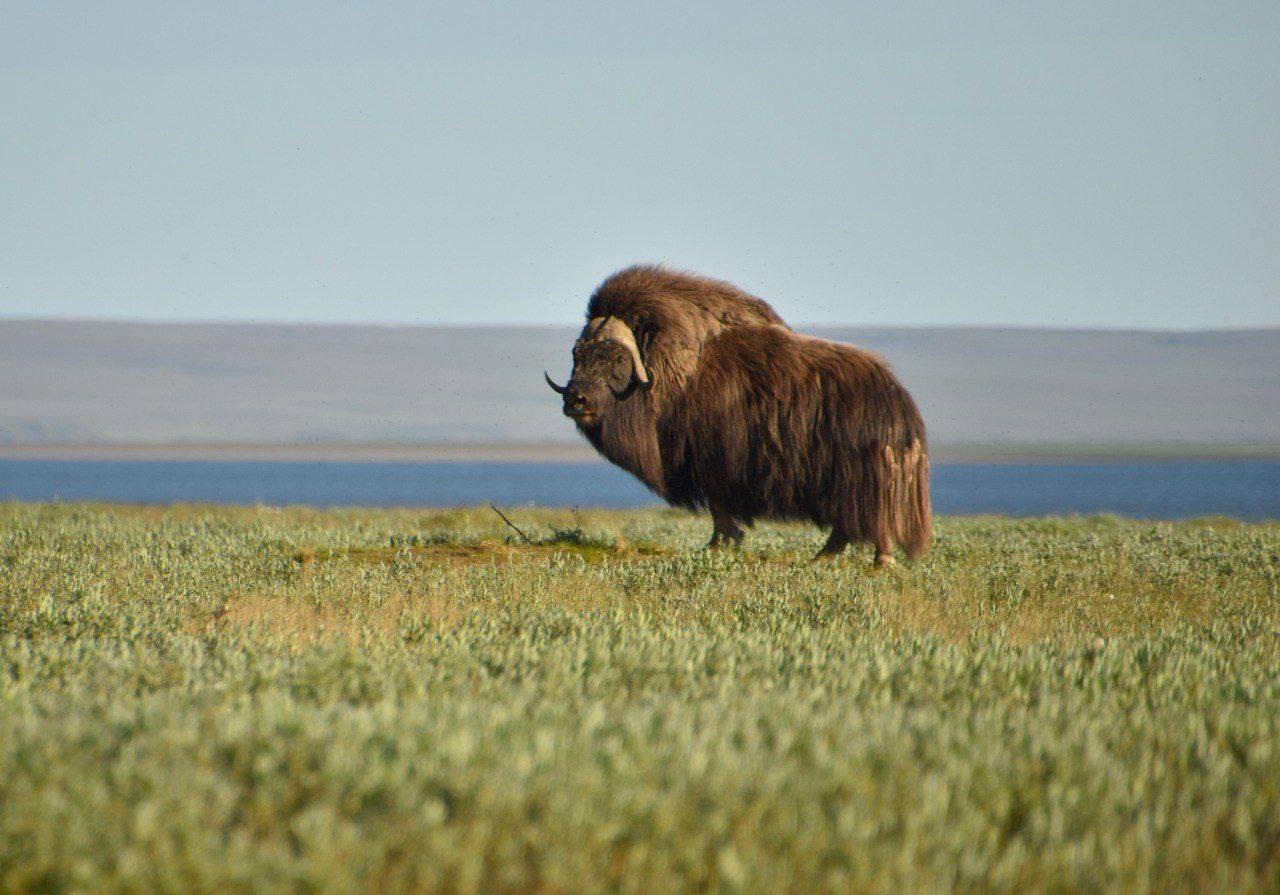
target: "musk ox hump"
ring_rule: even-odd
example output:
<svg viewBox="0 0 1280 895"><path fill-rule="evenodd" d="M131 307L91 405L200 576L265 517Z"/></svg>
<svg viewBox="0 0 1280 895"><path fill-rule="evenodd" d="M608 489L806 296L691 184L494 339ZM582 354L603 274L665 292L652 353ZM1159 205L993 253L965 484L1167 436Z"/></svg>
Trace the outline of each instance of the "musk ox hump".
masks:
<svg viewBox="0 0 1280 895"><path fill-rule="evenodd" d="M588 318L614 316L623 319L634 329L643 322L659 323L680 318L693 318L714 329L742 325L787 325L768 303L728 282L653 265L636 265L617 272L604 280L591 297L587 311Z"/></svg>
<svg viewBox="0 0 1280 895"><path fill-rule="evenodd" d="M664 406L667 396L680 390L693 372L707 343L725 331L742 327L776 326L788 329L786 323L766 302L726 282L651 265L628 267L607 278L597 289L588 303L588 319L614 318L626 324L645 359L647 368L657 384L654 397L656 407Z"/></svg>

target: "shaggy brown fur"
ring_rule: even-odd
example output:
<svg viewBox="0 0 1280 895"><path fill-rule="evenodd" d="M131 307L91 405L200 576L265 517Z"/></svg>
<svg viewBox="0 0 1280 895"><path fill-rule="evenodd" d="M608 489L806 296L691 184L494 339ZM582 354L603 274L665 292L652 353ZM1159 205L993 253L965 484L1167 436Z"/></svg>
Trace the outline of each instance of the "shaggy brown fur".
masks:
<svg viewBox="0 0 1280 895"><path fill-rule="evenodd" d="M824 554L839 553L851 540L875 543L878 562L888 562L895 542L914 557L927 548L930 535L929 470L924 426L915 403L884 362L869 352L792 332L767 303L726 283L652 267L633 267L608 278L589 300L588 319L616 317L631 329L650 382L644 390L622 388L635 374L632 356L613 340L583 336L574 347L574 370L565 392L566 413L576 416L580 430L605 457L629 471L674 506L710 510L716 525L712 543L740 541L742 528L758 518L801 519L832 528Z"/></svg>

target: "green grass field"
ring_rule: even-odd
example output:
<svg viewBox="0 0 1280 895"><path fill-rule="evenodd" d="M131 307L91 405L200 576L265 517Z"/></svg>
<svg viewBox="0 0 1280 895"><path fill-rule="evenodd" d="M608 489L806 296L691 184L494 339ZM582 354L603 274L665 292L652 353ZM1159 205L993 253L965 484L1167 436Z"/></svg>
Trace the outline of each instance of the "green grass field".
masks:
<svg viewBox="0 0 1280 895"><path fill-rule="evenodd" d="M802 526L758 528L741 554L702 551L708 522L672 512L511 513L535 542L525 545L489 510L426 512L0 505L0 892L534 892L1275 891L1280 884L1280 525L1063 520L941 519L934 549L923 561L873 575L866 550L833 565L810 562L822 535Z"/></svg>

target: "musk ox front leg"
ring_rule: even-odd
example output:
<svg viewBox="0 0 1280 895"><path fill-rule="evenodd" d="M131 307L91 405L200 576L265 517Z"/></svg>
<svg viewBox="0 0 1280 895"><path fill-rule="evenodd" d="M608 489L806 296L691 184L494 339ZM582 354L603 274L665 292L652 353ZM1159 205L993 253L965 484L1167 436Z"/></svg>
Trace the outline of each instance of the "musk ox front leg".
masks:
<svg viewBox="0 0 1280 895"><path fill-rule="evenodd" d="M736 547L740 546L746 533L731 516L713 507L711 511L713 519L713 533L707 548Z"/></svg>

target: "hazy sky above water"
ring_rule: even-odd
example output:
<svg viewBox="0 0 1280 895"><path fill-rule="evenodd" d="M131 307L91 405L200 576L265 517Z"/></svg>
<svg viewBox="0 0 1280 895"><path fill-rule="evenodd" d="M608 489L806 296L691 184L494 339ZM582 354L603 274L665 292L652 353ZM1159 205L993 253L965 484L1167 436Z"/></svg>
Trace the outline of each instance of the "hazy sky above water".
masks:
<svg viewBox="0 0 1280 895"><path fill-rule="evenodd" d="M1181 327L1280 325L1280 7L1273 3L908 4L794 3L518 3L0 2L0 315L396 322L573 322L601 276L634 260L658 260L732 279L766 297L794 322Z"/></svg>

